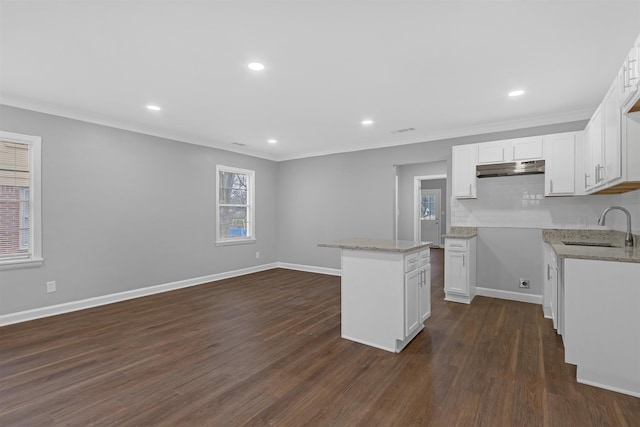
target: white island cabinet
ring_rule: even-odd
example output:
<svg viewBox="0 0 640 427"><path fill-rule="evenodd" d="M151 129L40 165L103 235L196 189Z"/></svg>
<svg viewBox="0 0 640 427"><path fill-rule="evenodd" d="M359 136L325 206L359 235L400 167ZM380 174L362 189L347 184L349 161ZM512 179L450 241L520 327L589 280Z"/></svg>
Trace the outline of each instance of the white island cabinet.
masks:
<svg viewBox="0 0 640 427"><path fill-rule="evenodd" d="M392 352L400 352L424 327L424 321L430 316L431 310L430 287L430 260L429 243L392 240L362 239L351 239L322 243L318 246L338 248L342 249L341 304L341 334L343 338Z"/></svg>

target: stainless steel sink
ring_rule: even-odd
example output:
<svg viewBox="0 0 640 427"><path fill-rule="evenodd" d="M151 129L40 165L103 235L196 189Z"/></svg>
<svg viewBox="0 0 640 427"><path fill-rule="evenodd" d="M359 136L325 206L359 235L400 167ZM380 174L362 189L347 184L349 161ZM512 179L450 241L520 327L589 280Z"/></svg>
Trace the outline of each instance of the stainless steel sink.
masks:
<svg viewBox="0 0 640 427"><path fill-rule="evenodd" d="M619 245L610 243L600 242L584 242L566 241L561 242L566 245L575 246L581 246L602 247L609 247L613 248L618 247L622 247Z"/></svg>

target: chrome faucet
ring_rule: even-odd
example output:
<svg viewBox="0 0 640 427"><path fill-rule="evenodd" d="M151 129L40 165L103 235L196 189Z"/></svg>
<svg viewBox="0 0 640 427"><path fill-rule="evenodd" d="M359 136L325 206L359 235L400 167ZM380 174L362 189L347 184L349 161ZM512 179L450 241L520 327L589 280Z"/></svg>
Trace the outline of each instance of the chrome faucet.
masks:
<svg viewBox="0 0 640 427"><path fill-rule="evenodd" d="M618 206L613 206L604 210L598 220L598 225L603 226L605 225L605 217L608 212L615 209L623 211L627 217L627 230L625 238L625 247L633 247L634 245L633 236L631 230L631 214L626 208Z"/></svg>

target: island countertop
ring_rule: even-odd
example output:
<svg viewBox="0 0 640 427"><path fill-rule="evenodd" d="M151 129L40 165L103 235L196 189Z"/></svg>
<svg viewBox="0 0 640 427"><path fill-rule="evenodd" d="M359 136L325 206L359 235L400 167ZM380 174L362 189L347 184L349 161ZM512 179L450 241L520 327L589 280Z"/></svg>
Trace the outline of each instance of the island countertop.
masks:
<svg viewBox="0 0 640 427"><path fill-rule="evenodd" d="M400 240L374 239L366 238L352 238L318 243L318 247L324 247L345 249L352 250L375 251L384 252L405 253L414 251L429 247L432 243L428 242L420 242Z"/></svg>

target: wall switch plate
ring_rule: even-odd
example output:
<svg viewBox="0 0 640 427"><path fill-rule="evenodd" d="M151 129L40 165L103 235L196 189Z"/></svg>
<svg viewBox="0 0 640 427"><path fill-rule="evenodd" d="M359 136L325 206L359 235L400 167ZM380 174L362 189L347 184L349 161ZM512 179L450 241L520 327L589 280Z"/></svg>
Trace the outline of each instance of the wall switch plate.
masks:
<svg viewBox="0 0 640 427"><path fill-rule="evenodd" d="M259 259L260 257L260 252L258 251L256 251L256 259Z"/></svg>
<svg viewBox="0 0 640 427"><path fill-rule="evenodd" d="M520 279L519 283L519 287L522 288L526 288L526 289L530 288L530 281L527 279Z"/></svg>
<svg viewBox="0 0 640 427"><path fill-rule="evenodd" d="M46 282L46 289L48 293L55 292L56 292L56 282L54 281L49 281L51 282Z"/></svg>

